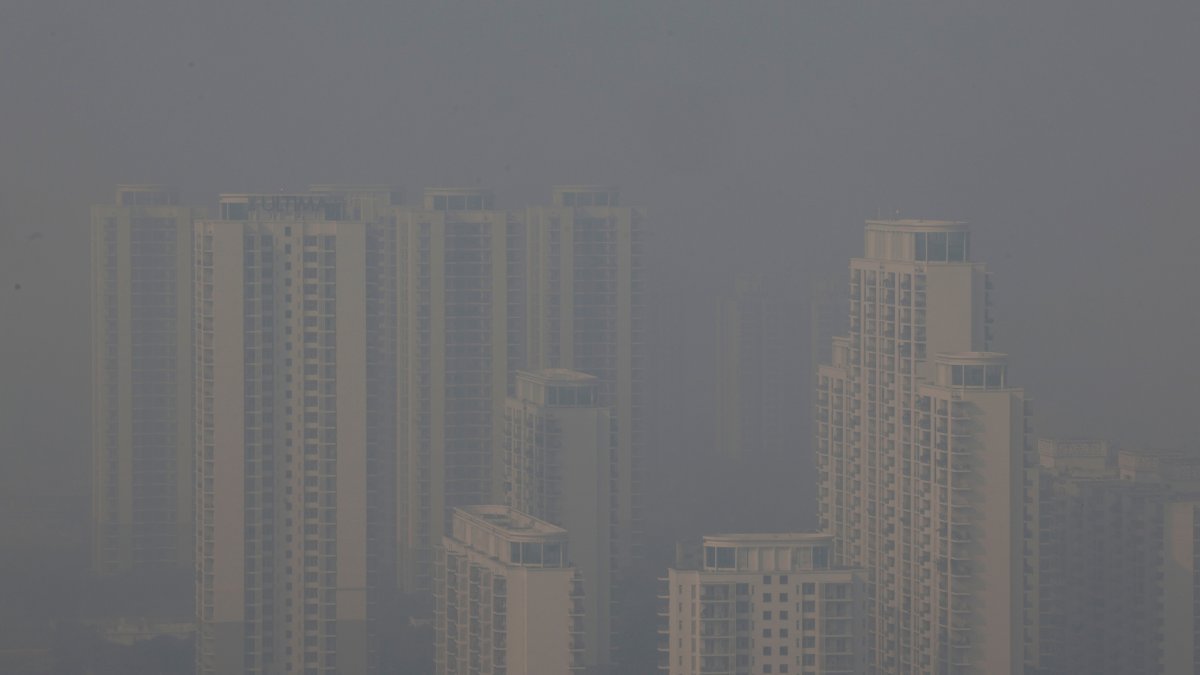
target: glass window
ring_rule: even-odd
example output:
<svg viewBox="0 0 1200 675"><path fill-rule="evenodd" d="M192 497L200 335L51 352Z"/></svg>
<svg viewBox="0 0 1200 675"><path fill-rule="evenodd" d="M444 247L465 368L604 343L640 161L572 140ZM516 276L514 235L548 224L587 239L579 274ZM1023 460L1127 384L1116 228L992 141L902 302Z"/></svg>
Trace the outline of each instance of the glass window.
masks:
<svg viewBox="0 0 1200 675"><path fill-rule="evenodd" d="M764 575L762 579L762 583L765 585L770 585L772 580L772 579L771 575Z"/></svg>
<svg viewBox="0 0 1200 675"><path fill-rule="evenodd" d="M966 242L967 232L953 232L948 234L948 260L952 262L960 262L967 260Z"/></svg>
<svg viewBox="0 0 1200 675"><path fill-rule="evenodd" d="M521 548L520 544L515 542L510 544L510 562L515 563L521 563Z"/></svg>
<svg viewBox="0 0 1200 675"><path fill-rule="evenodd" d="M964 368L964 385L970 387L982 387L984 383L984 366L969 366Z"/></svg>
<svg viewBox="0 0 1200 675"><path fill-rule="evenodd" d="M960 386L964 383L963 366L959 365L954 365L951 367L952 373L952 384L955 385Z"/></svg>
<svg viewBox="0 0 1200 675"><path fill-rule="evenodd" d="M558 543L546 543L543 548L543 566L548 567L560 567L562 560L561 556L562 554L561 545Z"/></svg>
<svg viewBox="0 0 1200 675"><path fill-rule="evenodd" d="M705 566L711 568L716 566L716 551L715 547L705 547Z"/></svg>
<svg viewBox="0 0 1200 675"><path fill-rule="evenodd" d="M927 239L927 259L930 261L945 261L947 258L947 237L946 233L929 233Z"/></svg>
<svg viewBox="0 0 1200 675"><path fill-rule="evenodd" d="M914 254L915 260L920 261L926 260L926 237L925 233L916 233L914 236Z"/></svg>
<svg viewBox="0 0 1200 675"><path fill-rule="evenodd" d="M718 547L716 550L716 568L733 569L735 566L735 549L732 547Z"/></svg>
<svg viewBox="0 0 1200 675"><path fill-rule="evenodd" d="M824 569L828 568L828 550L823 547L813 549L813 569Z"/></svg>
<svg viewBox="0 0 1200 675"><path fill-rule="evenodd" d="M522 543L522 564L542 564L542 546L538 543Z"/></svg>
<svg viewBox="0 0 1200 675"><path fill-rule="evenodd" d="M986 388L1000 388L1004 386L1003 381L1003 366L986 366Z"/></svg>

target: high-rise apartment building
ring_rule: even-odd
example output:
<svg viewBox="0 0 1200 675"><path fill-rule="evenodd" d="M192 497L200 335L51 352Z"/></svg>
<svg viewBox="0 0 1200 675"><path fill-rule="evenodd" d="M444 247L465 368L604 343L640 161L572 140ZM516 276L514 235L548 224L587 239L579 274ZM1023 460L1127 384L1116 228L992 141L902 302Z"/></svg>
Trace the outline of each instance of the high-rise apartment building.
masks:
<svg viewBox="0 0 1200 675"><path fill-rule="evenodd" d="M1195 599L1200 598L1200 552L1197 546L1197 517L1200 504L1200 457L1190 453L1116 449L1103 441L1041 439L1039 443L1040 465L1037 529L1026 533L1031 565L1037 574L1038 623L1036 672L1049 674L1193 673L1200 669L1200 616Z"/></svg>
<svg viewBox="0 0 1200 675"><path fill-rule="evenodd" d="M615 427L607 408L599 405L598 378L574 371L552 369L517 373L516 394L508 399L504 421L505 483L508 506L566 529L573 563L581 572L584 592L583 663L591 669L611 664L611 621L610 614L612 573L615 563L611 544L615 519Z"/></svg>
<svg viewBox="0 0 1200 675"><path fill-rule="evenodd" d="M115 204L91 208L92 260L92 390L93 568L102 575L126 571L190 570L193 558L192 407L191 277L193 220L204 216L203 209L181 206L176 191L153 185L122 185L117 188Z"/></svg>
<svg viewBox="0 0 1200 675"><path fill-rule="evenodd" d="M356 673L372 671L368 646L369 562L380 553L371 549L369 516L368 447L387 434L390 421L368 416L371 380L367 331L368 224L345 220L345 201L339 197L309 194L222 195L219 220L197 222L194 230L196 522L195 526L199 673Z"/></svg>
<svg viewBox="0 0 1200 675"><path fill-rule="evenodd" d="M617 534L614 544L621 565L640 556L638 533L644 531L643 488L646 443L648 438L645 291L645 218L640 210L619 205L619 191L607 186L555 186L552 205L528 209L528 364L530 368L567 368L597 377L600 405L610 408L617 421Z"/></svg>
<svg viewBox="0 0 1200 675"><path fill-rule="evenodd" d="M504 406L515 372L524 362L525 249L524 222L520 214L494 208L492 192L478 189L427 189L421 208L399 208L395 259L399 270L397 281L398 425L398 532L402 587L410 591L431 590L434 551L446 529L448 514L453 507L502 501L503 454L501 454Z"/></svg>
<svg viewBox="0 0 1200 675"><path fill-rule="evenodd" d="M766 291L761 276L741 275L736 279L733 293L717 298L716 323L718 352L717 357L717 451L728 456L777 454L793 439L784 433L785 419L795 415L799 397L792 397L792 406L787 404L785 395L793 389L784 385L789 379L784 371L782 317L780 309Z"/></svg>
<svg viewBox="0 0 1200 675"><path fill-rule="evenodd" d="M849 335L834 340L832 364L820 367L817 395L817 430L821 528L833 534L837 563L866 570L869 615L868 672L1021 673L1024 667L1027 624L1035 621L1023 563L1022 528L1032 527L1035 463L1026 442L1028 407L1021 390L1009 385L1005 356L989 352L988 277L982 264L969 261L969 233L964 223L920 220L868 221L865 254L851 261Z"/></svg>
<svg viewBox="0 0 1200 675"><path fill-rule="evenodd" d="M504 506L461 507L452 511L451 530L439 548L436 570L436 672L440 675L556 675L582 670L583 588L570 559L566 530Z"/></svg>
<svg viewBox="0 0 1200 675"><path fill-rule="evenodd" d="M773 674L812 675L855 674L865 672L867 628L864 585L861 572L838 566L832 560L832 537L823 533L713 535L704 537L701 559L669 570L660 595L660 670L671 675L728 675Z"/></svg>

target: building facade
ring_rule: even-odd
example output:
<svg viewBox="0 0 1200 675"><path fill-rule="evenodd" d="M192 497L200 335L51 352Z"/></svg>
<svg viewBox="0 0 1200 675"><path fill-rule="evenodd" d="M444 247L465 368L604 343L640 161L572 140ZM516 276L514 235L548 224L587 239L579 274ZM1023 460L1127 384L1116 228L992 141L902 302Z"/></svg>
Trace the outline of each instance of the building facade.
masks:
<svg viewBox="0 0 1200 675"><path fill-rule="evenodd" d="M91 208L92 403L93 569L99 574L191 570L193 557L191 270L193 221L204 216L203 209L180 205L176 191L156 185L122 185L117 188L115 203Z"/></svg>
<svg viewBox="0 0 1200 675"><path fill-rule="evenodd" d="M491 191L472 189L427 189L421 208L398 209L395 259L397 264L398 448L397 482L399 489L397 528L401 588L428 593L431 588L435 548L446 530L450 510L458 506L493 503L502 499L503 454L501 449L505 401L517 369L524 363L525 303L525 251L524 220L519 213L495 209Z"/></svg>
<svg viewBox="0 0 1200 675"><path fill-rule="evenodd" d="M531 369L566 368L597 377L600 405L610 408L617 422L617 525L614 546L621 564L641 557L640 533L644 530L643 483L645 472L645 450L649 432L647 413L645 226L642 211L619 205L619 191L609 186L555 186L552 205L528 209L528 364Z"/></svg>
<svg viewBox="0 0 1200 675"><path fill-rule="evenodd" d="M501 505L456 508L452 513L451 532L443 538L436 568L436 672L440 675L556 675L582 670L583 611L582 584L570 560L566 530Z"/></svg>
<svg viewBox="0 0 1200 675"><path fill-rule="evenodd" d="M867 222L865 256L851 260L849 335L833 340L832 362L819 368L816 409L821 527L833 535L837 563L866 570L869 614L868 672L1023 673L1027 625L1036 621L1022 562L1022 527L1032 527L1034 452L1026 443L1028 407L1021 391L1009 385L1004 355L990 353L989 278L983 265L970 261L969 232L964 222L896 220Z"/></svg>
<svg viewBox="0 0 1200 675"><path fill-rule="evenodd" d="M378 555L368 544L368 445L380 421L368 419L367 254L368 224L345 220L345 202L339 197L309 194L222 195L219 220L197 222L194 233L196 474L196 565L199 673L355 673L372 671L368 654L368 560Z"/></svg>
<svg viewBox="0 0 1200 675"><path fill-rule="evenodd" d="M1034 553L1032 564L1037 572L1039 610L1037 673L1193 673L1200 669L1200 643L1197 639L1200 551L1197 547L1197 507L1200 502L1200 458L1192 453L1116 449L1104 441L1044 439L1040 440L1039 526L1026 546Z"/></svg>
<svg viewBox="0 0 1200 675"><path fill-rule="evenodd" d="M718 534L704 537L700 561L670 569L660 596L660 671L673 675L778 673L800 675L822 675L864 673L867 632L864 584L860 572L835 566L832 560L832 538L825 534Z"/></svg>
<svg viewBox="0 0 1200 675"><path fill-rule="evenodd" d="M516 394L508 399L505 414L505 489L508 506L567 529L572 562L582 574L584 607L583 663L590 668L606 668L611 662L611 586L615 562L612 542L616 520L615 484L616 478L615 425L607 408L599 405L598 378L574 371L552 369L517 373Z"/></svg>

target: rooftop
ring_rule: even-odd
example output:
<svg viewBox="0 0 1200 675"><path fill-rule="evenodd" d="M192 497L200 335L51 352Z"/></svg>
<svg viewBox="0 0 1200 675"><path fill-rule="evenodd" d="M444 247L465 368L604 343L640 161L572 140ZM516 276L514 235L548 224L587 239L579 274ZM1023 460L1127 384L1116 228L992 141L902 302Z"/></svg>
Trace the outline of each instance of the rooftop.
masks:
<svg viewBox="0 0 1200 675"><path fill-rule="evenodd" d="M933 219L872 219L866 221L868 225L876 225L890 227L936 228L960 228L967 225L966 221L941 220Z"/></svg>
<svg viewBox="0 0 1200 675"><path fill-rule="evenodd" d="M474 505L455 508L455 517L484 526L507 539L512 535L532 535L567 538L567 530L504 505Z"/></svg>
<svg viewBox="0 0 1200 675"><path fill-rule="evenodd" d="M562 384L581 384L594 382L596 377L582 372L564 368L549 368L533 371L519 371L518 376L545 383Z"/></svg>
<svg viewBox="0 0 1200 675"><path fill-rule="evenodd" d="M831 541L834 535L820 532L798 532L794 533L736 533L705 535L703 539L705 545L777 545L782 543L803 544L823 543Z"/></svg>

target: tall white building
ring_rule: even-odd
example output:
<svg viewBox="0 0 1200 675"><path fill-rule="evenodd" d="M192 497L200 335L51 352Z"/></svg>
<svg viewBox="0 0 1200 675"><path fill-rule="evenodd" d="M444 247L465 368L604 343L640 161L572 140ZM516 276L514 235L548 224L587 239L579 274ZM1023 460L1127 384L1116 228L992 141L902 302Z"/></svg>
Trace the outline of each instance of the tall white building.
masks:
<svg viewBox="0 0 1200 675"><path fill-rule="evenodd" d="M203 209L181 206L176 191L157 185L122 185L117 188L115 204L94 206L91 210L92 258L92 399L93 569L102 574L191 569L193 557L192 408L191 276L193 220L204 216Z"/></svg>
<svg viewBox="0 0 1200 675"><path fill-rule="evenodd" d="M619 205L619 192L610 186L555 186L551 206L528 208L528 365L531 369L566 368L597 377L600 404L610 408L617 422L617 522L615 546L619 562L625 564L641 555L640 533L644 531L643 494L648 430L645 294L646 290L644 214L638 209Z"/></svg>
<svg viewBox="0 0 1200 675"><path fill-rule="evenodd" d="M870 629L868 672L1019 673L1024 669L1027 624L1035 624L1035 608L1023 566L1023 527L1033 528L1036 464L1026 440L1028 407L1021 390L1009 385L1005 356L989 352L988 277L982 264L969 261L969 233L964 222L894 220L867 222L865 255L851 261L849 336L834 339L832 363L819 368L817 411L821 525L834 535L837 562L866 570Z"/></svg>
<svg viewBox="0 0 1200 675"><path fill-rule="evenodd" d="M196 474L197 671L201 673L370 673L368 653L368 558L375 557L368 540L368 445L381 421L368 418L369 370L367 343L367 224L346 220L341 197L306 194L222 195L219 220L197 222L194 233Z"/></svg>
<svg viewBox="0 0 1200 675"><path fill-rule="evenodd" d="M452 511L451 530L439 548L436 570L436 672L440 675L557 675L582 670L583 588L570 561L567 531L507 507L493 505L456 508Z"/></svg>
<svg viewBox="0 0 1200 675"><path fill-rule="evenodd" d="M491 191L475 189L427 189L421 208L399 208L396 243L397 284L398 422L398 537L402 587L410 592L431 590L434 551L446 529L450 510L458 506L493 503L502 500L503 455L501 451L505 401L515 372L524 362L525 251L524 222L519 213L495 209Z"/></svg>
<svg viewBox="0 0 1200 675"><path fill-rule="evenodd" d="M711 535L704 537L700 561L670 569L660 596L660 670L671 675L749 675L753 673L805 675L855 674L864 672L867 632L865 593L861 572L837 566L832 562L832 537L826 534L788 533Z"/></svg>
<svg viewBox="0 0 1200 675"><path fill-rule="evenodd" d="M517 373L516 394L508 399L504 421L506 462L505 485L508 506L567 529L572 562L582 574L584 606L583 663L590 668L604 667L611 663L611 619L610 614L612 574L615 563L612 543L616 514L614 487L616 477L614 424L607 408L599 405L598 378L574 371L552 369Z"/></svg>

